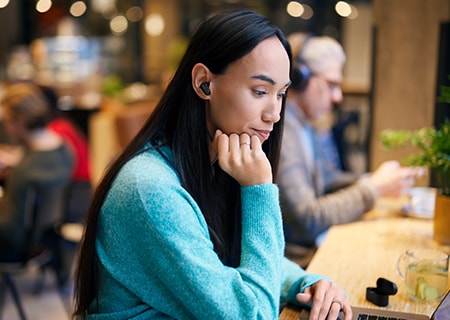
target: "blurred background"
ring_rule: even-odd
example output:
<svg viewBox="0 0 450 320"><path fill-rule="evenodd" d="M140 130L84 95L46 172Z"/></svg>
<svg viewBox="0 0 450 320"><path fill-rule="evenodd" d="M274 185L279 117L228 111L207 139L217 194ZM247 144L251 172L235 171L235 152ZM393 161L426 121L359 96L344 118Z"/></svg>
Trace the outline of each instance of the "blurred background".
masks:
<svg viewBox="0 0 450 320"><path fill-rule="evenodd" d="M357 0L347 1L325 0L36 0L0 0L0 82L29 79L54 88L60 96L59 107L76 121L89 137L92 145L101 140L102 151L92 150L94 182L99 178L104 166L134 133L126 122L117 125L117 118L143 118L137 110L153 107L183 53L188 39L200 21L221 10L247 8L255 10L265 15L287 34L298 31L332 36L342 43L347 55L343 87L345 98L342 104L336 108L340 120L347 124L343 137L347 144L349 167L360 173L374 167L387 158L400 157L396 152L403 151L380 152L377 133L384 128L412 129L438 123L448 111L448 102L438 102L437 98L445 86L449 86L449 42L450 0ZM100 128L98 112L112 109L116 116L108 131ZM105 143L107 136L105 132L116 135L115 142ZM103 131L101 138L94 130Z"/></svg>
<svg viewBox="0 0 450 320"><path fill-rule="evenodd" d="M270 0L132 0L82 0L78 1L64 0L0 0L0 68L2 77L33 78L52 84L57 83L61 90L88 80L93 81L84 85L91 87L97 83L99 77L117 76L123 83L131 83L137 81L159 85L176 65L179 57L183 52L186 41L199 22L218 11L230 9L249 8L264 14L286 33L297 31L310 32L317 35L326 34L343 41L348 22L359 23L358 29L363 32L370 32L370 15L371 5L369 0L362 0L349 2L330 0L288 1ZM360 48L366 59L359 65L367 71L370 65L368 59L370 38L369 34L360 34Z"/></svg>

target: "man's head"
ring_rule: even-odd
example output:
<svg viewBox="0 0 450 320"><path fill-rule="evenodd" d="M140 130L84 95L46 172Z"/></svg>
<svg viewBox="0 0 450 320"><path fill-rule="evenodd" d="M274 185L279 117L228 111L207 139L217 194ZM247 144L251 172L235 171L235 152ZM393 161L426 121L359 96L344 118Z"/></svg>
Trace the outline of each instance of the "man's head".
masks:
<svg viewBox="0 0 450 320"><path fill-rule="evenodd" d="M316 120L328 113L332 108L334 104L342 101L342 92L340 86L343 78L342 71L346 58L345 54L341 45L334 39L327 36L315 37L300 33L294 33L289 36L288 39L292 48L293 58L293 72L291 75L292 84L289 93L290 100L295 102L303 111L310 120Z"/></svg>

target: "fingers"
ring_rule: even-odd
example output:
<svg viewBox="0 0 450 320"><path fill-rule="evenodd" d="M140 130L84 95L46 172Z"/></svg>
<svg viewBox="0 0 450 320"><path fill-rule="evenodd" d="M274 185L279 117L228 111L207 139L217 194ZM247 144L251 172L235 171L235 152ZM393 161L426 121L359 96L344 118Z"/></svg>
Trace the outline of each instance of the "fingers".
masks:
<svg viewBox="0 0 450 320"><path fill-rule="evenodd" d="M228 135L221 132L216 132L212 146L216 145L217 157L220 167L237 181L242 186L254 185L272 182L272 173L270 163L262 149L261 142L257 136L251 136L246 133L237 134L233 133Z"/></svg>
<svg viewBox="0 0 450 320"><path fill-rule="evenodd" d="M416 178L420 177L424 175L424 169L419 167L405 167L400 169L399 176L401 187L399 190L401 190L401 195L409 193L411 189L416 183Z"/></svg>
<svg viewBox="0 0 450 320"><path fill-rule="evenodd" d="M408 194L416 182L416 178L423 176L425 172L424 168L418 167L402 167L395 161L389 161L382 164L370 177L371 180L377 188L381 196L392 196L396 197Z"/></svg>
<svg viewBox="0 0 450 320"><path fill-rule="evenodd" d="M217 130L216 133L213 144L215 144L218 157L227 153L228 153L229 149L229 137L221 132L220 130Z"/></svg>
<svg viewBox="0 0 450 320"><path fill-rule="evenodd" d="M331 303L331 304L328 315L327 314L327 319L338 319L340 311L343 310L343 303L338 299L334 299Z"/></svg>
<svg viewBox="0 0 450 320"><path fill-rule="evenodd" d="M219 137L218 142L220 145L220 150L218 147L218 154L222 153L224 155L229 157L233 157L237 159L243 155L247 151L252 149L252 142L251 138L248 134L244 133L239 135L234 133L227 135L222 133Z"/></svg>
<svg viewBox="0 0 450 320"><path fill-rule="evenodd" d="M249 135L247 134L241 134L239 137L239 146L240 148L244 148L246 150L251 149L251 140Z"/></svg>
<svg viewBox="0 0 450 320"><path fill-rule="evenodd" d="M312 295L308 293L306 293L306 289L304 293L299 293L296 295L296 299L301 303L306 305L312 302Z"/></svg>
<svg viewBox="0 0 450 320"><path fill-rule="evenodd" d="M304 303L312 302L312 306L310 314L310 319L337 319L340 312L344 312L344 320L350 320L352 316L352 311L348 300L340 288L334 283L323 280L320 280L312 286L306 289L304 293L297 294L297 298L299 302Z"/></svg>
<svg viewBox="0 0 450 320"><path fill-rule="evenodd" d="M399 189L400 193L400 195L403 194L407 193L410 189L415 183L415 171L410 168L401 168L398 173L398 179L400 187Z"/></svg>

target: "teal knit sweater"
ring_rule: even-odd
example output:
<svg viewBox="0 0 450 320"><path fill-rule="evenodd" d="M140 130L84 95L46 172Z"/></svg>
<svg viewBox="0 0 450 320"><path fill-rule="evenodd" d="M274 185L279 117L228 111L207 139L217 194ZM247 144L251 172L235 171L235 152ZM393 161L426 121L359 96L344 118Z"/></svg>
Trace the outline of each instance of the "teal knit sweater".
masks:
<svg viewBox="0 0 450 320"><path fill-rule="evenodd" d="M241 188L242 206L242 250L240 267L232 268L224 265L213 249L206 222L196 202L182 186L172 166L156 150L150 150L132 159L122 168L111 187L101 210L96 245L100 284L98 300L91 304L88 319L215 319L278 319L280 299L295 302L295 294L302 291L323 277L308 274L296 264L283 257L284 241L277 186L273 184L255 185ZM171 151L165 146L162 151L171 159Z"/></svg>

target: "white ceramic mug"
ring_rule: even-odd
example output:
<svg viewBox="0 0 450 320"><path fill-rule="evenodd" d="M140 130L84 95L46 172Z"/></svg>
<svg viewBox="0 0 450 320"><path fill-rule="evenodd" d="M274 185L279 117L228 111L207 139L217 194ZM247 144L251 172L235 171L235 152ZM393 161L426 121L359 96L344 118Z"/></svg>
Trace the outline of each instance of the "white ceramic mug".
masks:
<svg viewBox="0 0 450 320"><path fill-rule="evenodd" d="M433 218L434 214L435 207L436 189L428 187L413 187L410 192L410 210L409 215L411 216L423 218Z"/></svg>

